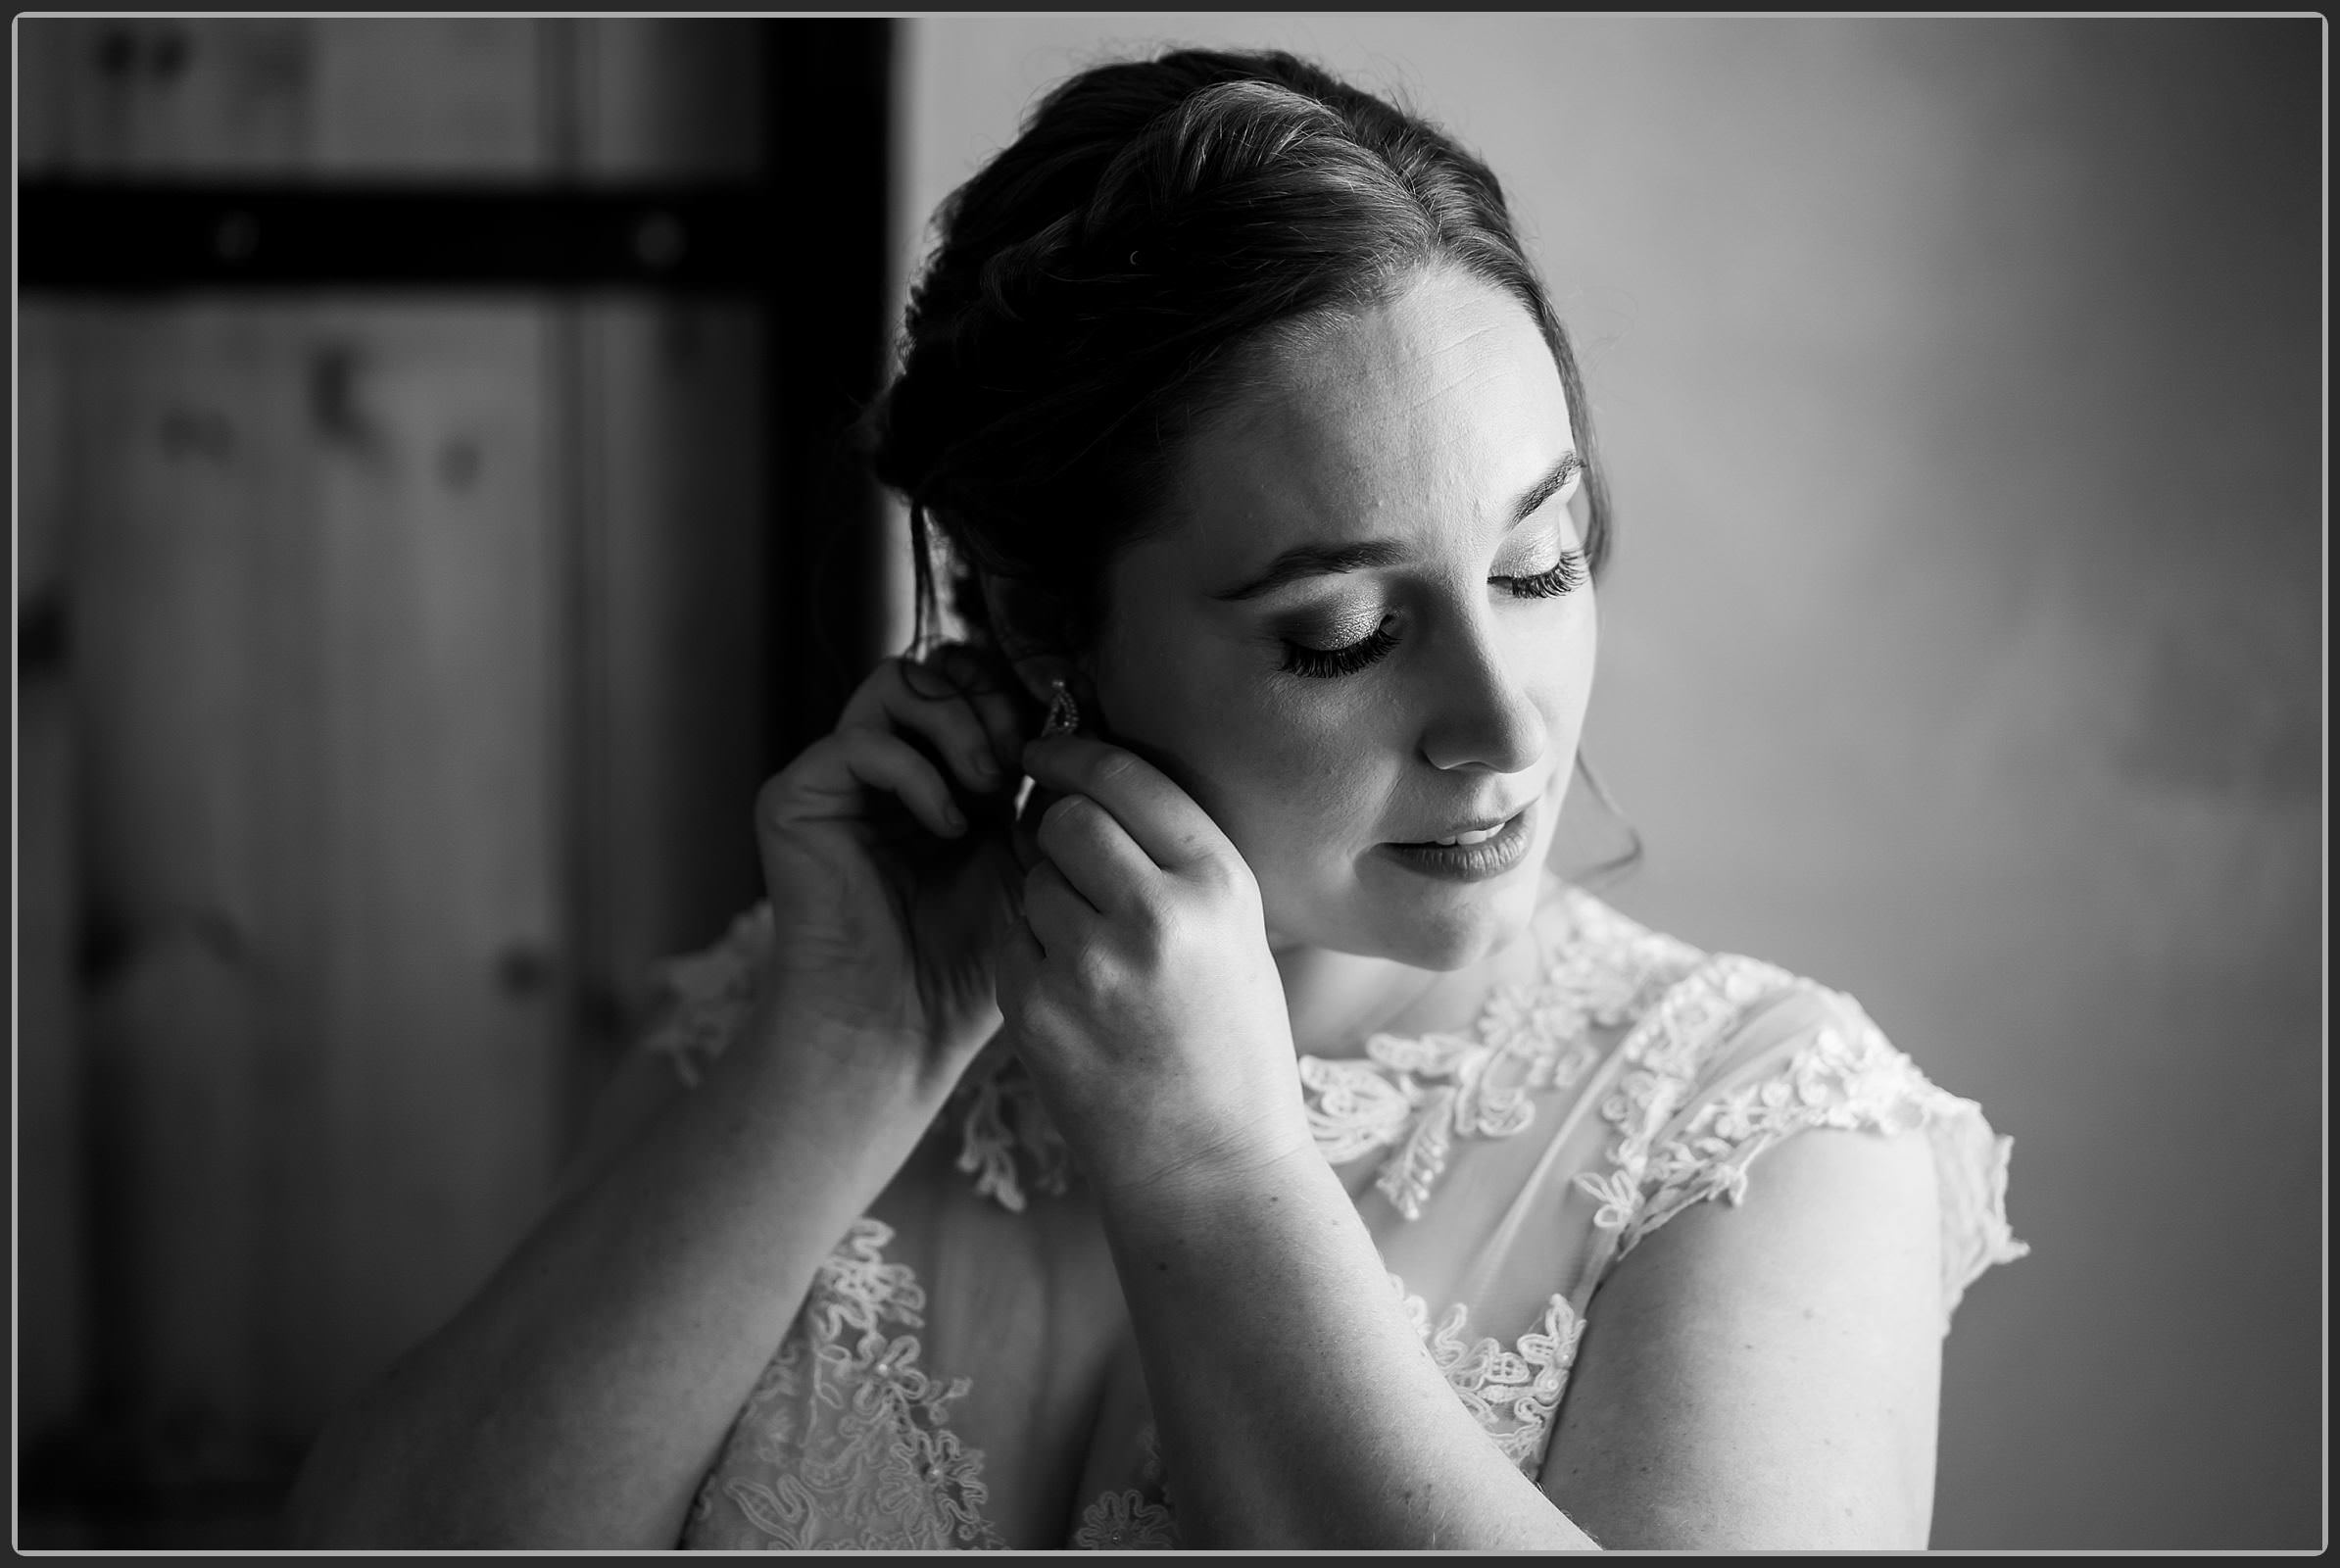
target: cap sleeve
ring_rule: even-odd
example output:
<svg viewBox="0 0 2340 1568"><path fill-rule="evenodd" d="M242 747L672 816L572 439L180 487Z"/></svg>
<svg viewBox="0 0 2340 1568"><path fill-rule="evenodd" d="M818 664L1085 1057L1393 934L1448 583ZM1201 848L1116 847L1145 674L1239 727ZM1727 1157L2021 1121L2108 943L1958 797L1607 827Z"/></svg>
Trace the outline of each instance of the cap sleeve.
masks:
<svg viewBox="0 0 2340 1568"><path fill-rule="evenodd" d="M1978 1104L1937 1088L1884 1037L1853 999L1755 960L1723 955L1673 987L1624 1043L1625 1070L1601 1113L1616 1132L1605 1168L1577 1179L1602 1205L1593 1225L1614 1238L1599 1265L1604 1272L1649 1233L1695 1202L1718 1198L1734 1204L1743 1198L1756 1157L1785 1138L1818 1127L1885 1134L1923 1130L1933 1150L1940 1197L1944 1328L1967 1287L1990 1265L2023 1256L2029 1249L2013 1237L2004 1208L2011 1139L1994 1134Z"/></svg>

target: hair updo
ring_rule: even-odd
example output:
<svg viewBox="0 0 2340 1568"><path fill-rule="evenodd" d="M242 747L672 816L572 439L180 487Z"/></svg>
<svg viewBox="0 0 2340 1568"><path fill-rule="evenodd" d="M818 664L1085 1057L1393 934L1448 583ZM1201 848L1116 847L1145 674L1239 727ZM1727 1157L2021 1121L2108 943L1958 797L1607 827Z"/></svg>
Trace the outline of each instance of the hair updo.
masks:
<svg viewBox="0 0 2340 1568"><path fill-rule="evenodd" d="M1511 293L1533 317L1556 362L1585 466L1588 563L1597 574L1607 553L1609 511L1570 343L1517 237L1497 179L1440 129L1291 55L1187 50L1090 70L1055 87L1029 116L1018 138L941 206L938 242L908 299L895 376L864 421L873 472L909 506L921 642L935 611L934 531L949 545L951 606L978 639L999 644L975 573L1012 581L1039 618L1011 631L1053 652L1086 649L1103 625L1104 575L1116 550L1154 519L1182 436L1241 389L1248 350L1314 320L1383 303L1422 265L1443 261Z"/></svg>

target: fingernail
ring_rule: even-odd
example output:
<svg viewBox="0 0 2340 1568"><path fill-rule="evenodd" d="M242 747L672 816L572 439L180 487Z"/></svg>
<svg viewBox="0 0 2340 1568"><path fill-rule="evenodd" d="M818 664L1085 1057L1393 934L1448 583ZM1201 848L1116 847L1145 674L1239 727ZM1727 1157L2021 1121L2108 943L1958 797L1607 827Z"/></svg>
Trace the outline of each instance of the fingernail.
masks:
<svg viewBox="0 0 2340 1568"><path fill-rule="evenodd" d="M999 774L999 766L988 751L977 751L968 755L968 764L970 772L977 777L987 781L996 780Z"/></svg>
<svg viewBox="0 0 2340 1568"><path fill-rule="evenodd" d="M952 803L945 801L941 812L942 818L947 825L954 829L963 828L966 824L966 820L959 808Z"/></svg>

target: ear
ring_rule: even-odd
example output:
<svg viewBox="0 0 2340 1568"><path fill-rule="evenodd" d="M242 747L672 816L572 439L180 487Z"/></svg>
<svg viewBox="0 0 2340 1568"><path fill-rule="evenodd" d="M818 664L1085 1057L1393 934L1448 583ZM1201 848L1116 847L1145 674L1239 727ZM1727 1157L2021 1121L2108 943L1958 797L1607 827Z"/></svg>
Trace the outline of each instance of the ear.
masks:
<svg viewBox="0 0 2340 1568"><path fill-rule="evenodd" d="M1065 682L1085 713L1095 711L1095 692L1089 676L1087 658L1066 653L1058 644L1053 631L1063 622L1057 599L1026 581L984 572L979 575L991 627L999 646L1026 692L1045 710L1051 699L1055 682Z"/></svg>

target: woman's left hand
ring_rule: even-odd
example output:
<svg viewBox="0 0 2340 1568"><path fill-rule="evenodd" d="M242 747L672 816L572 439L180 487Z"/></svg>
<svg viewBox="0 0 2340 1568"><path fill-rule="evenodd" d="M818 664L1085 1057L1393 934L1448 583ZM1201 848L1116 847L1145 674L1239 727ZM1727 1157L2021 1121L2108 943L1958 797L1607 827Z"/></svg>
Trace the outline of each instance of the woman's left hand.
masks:
<svg viewBox="0 0 2340 1568"><path fill-rule="evenodd" d="M1158 769L1131 753L1089 736L1067 735L1031 742L1023 759L1038 787L1060 793L1025 843L1022 921L1011 922L999 956L997 996L1022 1056L1088 1178L1108 1194L1241 1177L1311 1148L1281 978L1268 945L1256 882L1241 855L1197 803Z"/></svg>

